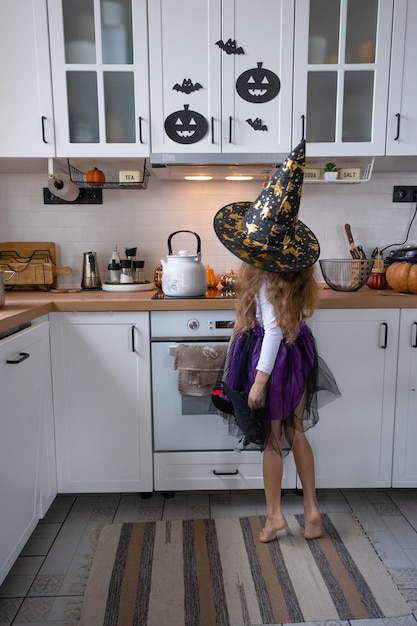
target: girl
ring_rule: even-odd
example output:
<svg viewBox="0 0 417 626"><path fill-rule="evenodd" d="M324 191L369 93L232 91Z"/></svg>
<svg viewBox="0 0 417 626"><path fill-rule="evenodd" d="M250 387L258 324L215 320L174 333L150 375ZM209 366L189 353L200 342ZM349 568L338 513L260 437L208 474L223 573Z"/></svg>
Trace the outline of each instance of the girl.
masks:
<svg viewBox="0 0 417 626"><path fill-rule="evenodd" d="M264 487L267 507L267 520L259 536L262 543L275 540L277 532L287 527L281 507L281 484L283 472L283 457L292 449L304 496L304 527L301 531L306 539L319 538L322 534L321 518L316 496L313 452L305 434L306 430L318 422L318 407L341 395L332 374L317 353L313 336L305 322L313 314L317 293L313 266L320 253L318 241L309 228L298 220L298 214L305 161L303 141L284 162L253 204L243 202L223 207L214 218L214 228L221 242L232 252L244 261L239 274L240 286L234 333L230 343L224 373L224 381L234 391L247 394L249 408L262 416L265 434L262 442Z"/></svg>

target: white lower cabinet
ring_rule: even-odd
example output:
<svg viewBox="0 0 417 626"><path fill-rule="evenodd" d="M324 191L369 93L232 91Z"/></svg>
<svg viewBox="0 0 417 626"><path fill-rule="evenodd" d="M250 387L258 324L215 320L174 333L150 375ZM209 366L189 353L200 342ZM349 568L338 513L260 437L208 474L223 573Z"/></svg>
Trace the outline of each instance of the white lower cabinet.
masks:
<svg viewBox="0 0 417 626"><path fill-rule="evenodd" d="M51 313L51 334L58 485L59 493L112 492L151 492L153 487L150 376L149 318L148 312L89 313Z"/></svg>
<svg viewBox="0 0 417 626"><path fill-rule="evenodd" d="M308 432L315 454L317 488L374 488L391 486L392 455L398 346L399 310L391 309L361 310L317 310L310 323L315 336L319 353L333 372L341 392L341 397L320 410L320 422Z"/></svg>
<svg viewBox="0 0 417 626"><path fill-rule="evenodd" d="M0 439L0 585L4 579L42 515L55 496L55 468L53 448L53 429L46 437L47 428L53 427L51 411L51 396L45 397L45 393L50 393L49 322L43 321L0 341L0 390L1 404Z"/></svg>
<svg viewBox="0 0 417 626"><path fill-rule="evenodd" d="M417 309L402 309L399 339L399 362L397 376L397 394L395 424L393 468L392 487L417 487L417 456L416 452L417 430Z"/></svg>

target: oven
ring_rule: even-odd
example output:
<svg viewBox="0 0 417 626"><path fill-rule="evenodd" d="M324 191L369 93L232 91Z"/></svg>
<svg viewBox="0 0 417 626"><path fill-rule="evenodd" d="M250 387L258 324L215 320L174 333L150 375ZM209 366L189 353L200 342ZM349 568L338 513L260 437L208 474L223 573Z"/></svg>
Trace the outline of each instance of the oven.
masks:
<svg viewBox="0 0 417 626"><path fill-rule="evenodd" d="M156 491L170 492L180 490L262 488L262 464L261 453L257 450L243 450L237 438L228 434L228 426L217 412L211 402L211 395L193 396L183 392L179 386L179 372L175 367L176 352L184 346L221 347L225 350L232 331L234 320L234 310L195 310L189 311L151 311L151 341L154 467L154 486Z"/></svg>

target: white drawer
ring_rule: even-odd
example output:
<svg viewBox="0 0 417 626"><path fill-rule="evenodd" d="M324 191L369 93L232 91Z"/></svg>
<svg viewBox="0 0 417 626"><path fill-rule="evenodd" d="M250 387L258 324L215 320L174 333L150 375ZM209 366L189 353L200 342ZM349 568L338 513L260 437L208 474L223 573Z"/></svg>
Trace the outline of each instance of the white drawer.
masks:
<svg viewBox="0 0 417 626"><path fill-rule="evenodd" d="M154 491L199 490L228 490L251 489L263 489L262 466L262 454L258 451L244 451L240 452L229 451L209 452L154 452ZM290 457L285 460L283 486L285 488L296 488L296 475L293 461Z"/></svg>

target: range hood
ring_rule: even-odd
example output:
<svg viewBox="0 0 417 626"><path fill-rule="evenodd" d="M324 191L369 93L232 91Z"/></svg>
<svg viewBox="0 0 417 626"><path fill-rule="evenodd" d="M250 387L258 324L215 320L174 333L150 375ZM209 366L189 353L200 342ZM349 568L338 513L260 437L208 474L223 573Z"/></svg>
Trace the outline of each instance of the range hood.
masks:
<svg viewBox="0 0 417 626"><path fill-rule="evenodd" d="M277 154L189 154L165 154L151 153L150 158L150 167L152 175L162 180L181 180L187 177L207 176L215 180L224 180L228 176L235 176L250 177L256 180L263 180L274 173L287 155Z"/></svg>

